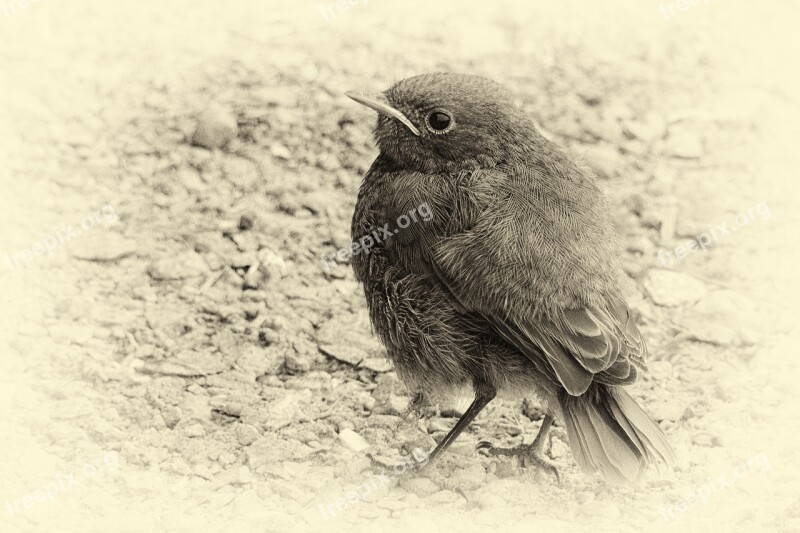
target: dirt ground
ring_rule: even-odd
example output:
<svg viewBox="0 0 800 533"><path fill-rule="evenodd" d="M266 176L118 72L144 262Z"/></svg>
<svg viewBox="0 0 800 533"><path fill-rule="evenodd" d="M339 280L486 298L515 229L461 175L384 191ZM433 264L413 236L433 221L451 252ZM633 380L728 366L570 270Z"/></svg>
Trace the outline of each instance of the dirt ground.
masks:
<svg viewBox="0 0 800 533"><path fill-rule="evenodd" d="M0 1L0 188L0 531L522 531L800 531L798 363L797 284L799 150L795 28L800 10L793 3L709 2L580 3L368 1L207 3L142 1L103 5L82 0L21 2ZM555 428L549 454L562 472L563 483L507 459L483 457L473 450L479 439L506 446L533 439L542 417L535 403L493 402L439 464L418 476L407 471L415 449L429 451L453 423L464 401L442 406L419 421L399 418L409 398L369 328L362 293L347 264L327 270L319 258L349 244L349 222L361 177L376 154L370 132L375 117L343 96L348 88L383 88L406 76L437 69L478 73L507 84L548 135L594 166L612 202L624 244L629 298L651 350L651 371L631 392L663 427L680 458L675 473L654 473L635 488L618 489L582 474L571 459L562 427ZM235 138L221 150L191 144L199 116L205 124L235 127Z"/></svg>

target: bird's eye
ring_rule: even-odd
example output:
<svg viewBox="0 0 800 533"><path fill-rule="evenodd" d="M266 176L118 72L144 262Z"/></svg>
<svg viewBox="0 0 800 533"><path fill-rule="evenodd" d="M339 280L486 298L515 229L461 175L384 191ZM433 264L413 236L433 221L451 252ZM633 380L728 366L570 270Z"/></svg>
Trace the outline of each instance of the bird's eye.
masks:
<svg viewBox="0 0 800 533"><path fill-rule="evenodd" d="M426 119L426 125L431 132L437 134L445 133L451 130L455 124L453 117L448 112L439 110L435 110L428 115Z"/></svg>

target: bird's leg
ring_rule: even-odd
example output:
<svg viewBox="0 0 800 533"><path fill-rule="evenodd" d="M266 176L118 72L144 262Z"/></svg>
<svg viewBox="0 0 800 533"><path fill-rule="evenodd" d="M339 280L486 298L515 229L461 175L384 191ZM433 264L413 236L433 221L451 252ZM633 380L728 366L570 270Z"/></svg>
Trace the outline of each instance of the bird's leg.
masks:
<svg viewBox="0 0 800 533"><path fill-rule="evenodd" d="M489 455L496 456L511 456L520 457L524 466L526 461L530 461L543 469L551 472L556 478L558 484L560 485L560 475L555 465L544 456L544 448L549 430L554 420L552 415L546 414L542 422L539 431L533 442L527 445L521 445L515 448L496 448L490 443L486 441L481 441L475 448L479 450L486 450Z"/></svg>
<svg viewBox="0 0 800 533"><path fill-rule="evenodd" d="M428 405L428 401L425 395L421 392L417 392L414 396L410 401L405 410L401 416L403 420L407 419L412 413L416 413L420 417L422 416L421 409L427 405Z"/></svg>
<svg viewBox="0 0 800 533"><path fill-rule="evenodd" d="M482 388L476 390L476 397L467 410L460 418L455 425L429 455L423 466L430 464L453 443L460 434L475 418L490 401L495 398L496 392L494 389L488 389Z"/></svg>

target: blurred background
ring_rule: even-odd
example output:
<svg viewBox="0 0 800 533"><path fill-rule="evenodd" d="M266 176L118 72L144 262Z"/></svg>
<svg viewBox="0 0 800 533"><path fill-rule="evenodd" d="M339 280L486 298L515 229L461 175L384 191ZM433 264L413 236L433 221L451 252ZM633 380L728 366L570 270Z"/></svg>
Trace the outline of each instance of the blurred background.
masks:
<svg viewBox="0 0 800 533"><path fill-rule="evenodd" d="M0 436L0 531L20 531L393 530L496 531L762 531L800 531L796 400L798 197L797 4L785 0L768 3L674 0L631 2L434 2L382 0L211 3L137 1L103 5L82 0L0 0ZM421 477L397 468L412 448L430 449L454 423L461 404L448 405L419 422L399 419L409 399L368 325L361 291L346 263L327 270L320 257L347 245L357 186L376 153L370 134L375 116L342 95L355 87L382 90L403 77L443 69L484 75L507 85L547 135L593 167L613 204L622 241L628 298L650 347L652 371L631 392L662 426L680 455L676 473L649 478L638 489L616 489L581 474L570 457L563 431L556 427L549 454L562 471L563 485L508 458L484 458L473 451L479 439L506 446L533 439L542 415L535 403L494 402L462 436L447 458Z"/></svg>

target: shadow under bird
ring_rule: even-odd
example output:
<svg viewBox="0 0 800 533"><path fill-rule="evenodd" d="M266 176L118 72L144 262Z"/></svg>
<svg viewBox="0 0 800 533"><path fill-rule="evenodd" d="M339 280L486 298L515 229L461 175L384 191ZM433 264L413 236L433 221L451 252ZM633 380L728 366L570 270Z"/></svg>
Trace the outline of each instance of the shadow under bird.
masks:
<svg viewBox="0 0 800 533"><path fill-rule="evenodd" d="M543 454L544 439L555 417L563 422L574 458L585 473L599 473L614 484L635 481L649 463L673 463L673 453L661 429L624 390L645 368L646 347L621 291L619 253L607 204L590 171L545 138L502 86L482 77L452 73L433 73L407 78L377 96L353 91L346 95L379 113L374 135L380 153L363 179L351 224L354 243L425 205L431 216L399 228L352 259L356 277L363 284L371 320L402 380L418 399L435 397L469 386L475 400L429 456L429 463L443 452L495 396L537 396L547 413L532 444L509 450L481 443L493 455L516 455L559 474Z"/></svg>

